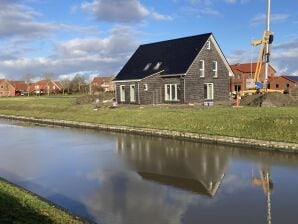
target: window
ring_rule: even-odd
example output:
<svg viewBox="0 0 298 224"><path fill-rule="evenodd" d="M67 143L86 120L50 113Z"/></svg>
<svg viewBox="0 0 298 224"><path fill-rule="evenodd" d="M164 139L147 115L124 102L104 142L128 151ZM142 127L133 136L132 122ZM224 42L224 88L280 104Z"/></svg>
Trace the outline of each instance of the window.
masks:
<svg viewBox="0 0 298 224"><path fill-rule="evenodd" d="M213 61L212 64L212 71L213 77L218 77L218 70L217 61Z"/></svg>
<svg viewBox="0 0 298 224"><path fill-rule="evenodd" d="M123 102L125 101L125 85L120 85L120 101Z"/></svg>
<svg viewBox="0 0 298 224"><path fill-rule="evenodd" d="M276 88L279 88L279 84L276 84Z"/></svg>
<svg viewBox="0 0 298 224"><path fill-rule="evenodd" d="M236 85L235 84L234 89L236 92L240 92L241 90L241 85Z"/></svg>
<svg viewBox="0 0 298 224"><path fill-rule="evenodd" d="M180 85L178 84L165 84L165 101L177 101L180 99L179 95L180 97Z"/></svg>
<svg viewBox="0 0 298 224"><path fill-rule="evenodd" d="M150 67L152 64L153 63L149 63L144 67L143 71L147 71Z"/></svg>
<svg viewBox="0 0 298 224"><path fill-rule="evenodd" d="M148 91L148 84L144 84L143 87L144 91Z"/></svg>
<svg viewBox="0 0 298 224"><path fill-rule="evenodd" d="M213 83L205 83L204 86L204 98L208 100L213 100L214 96Z"/></svg>
<svg viewBox="0 0 298 224"><path fill-rule="evenodd" d="M211 49L211 45L209 39L206 43L206 47L209 51Z"/></svg>
<svg viewBox="0 0 298 224"><path fill-rule="evenodd" d="M248 76L249 79L252 79L253 75L252 77L252 73L251 72Z"/></svg>
<svg viewBox="0 0 298 224"><path fill-rule="evenodd" d="M130 102L135 102L135 85L130 85Z"/></svg>
<svg viewBox="0 0 298 224"><path fill-rule="evenodd" d="M200 77L204 77L205 75L205 71L204 60L200 60L199 65Z"/></svg>
<svg viewBox="0 0 298 224"><path fill-rule="evenodd" d="M289 88L291 86L288 84L286 84L287 88Z"/></svg>
<svg viewBox="0 0 298 224"><path fill-rule="evenodd" d="M162 63L163 62L159 62L155 65L154 70L158 70L160 67Z"/></svg>

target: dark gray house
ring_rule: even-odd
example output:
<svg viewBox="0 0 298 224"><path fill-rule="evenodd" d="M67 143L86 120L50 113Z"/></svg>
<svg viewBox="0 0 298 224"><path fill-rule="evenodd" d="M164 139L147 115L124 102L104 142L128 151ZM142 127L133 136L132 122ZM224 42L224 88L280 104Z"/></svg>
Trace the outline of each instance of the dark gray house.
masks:
<svg viewBox="0 0 298 224"><path fill-rule="evenodd" d="M229 93L230 77L234 75L231 69L212 33L205 34L164 41L149 44L141 45L132 56L115 78L114 82L116 86L116 99L118 103L133 104L151 104L174 103L198 103L218 101L227 101L229 97Z"/></svg>

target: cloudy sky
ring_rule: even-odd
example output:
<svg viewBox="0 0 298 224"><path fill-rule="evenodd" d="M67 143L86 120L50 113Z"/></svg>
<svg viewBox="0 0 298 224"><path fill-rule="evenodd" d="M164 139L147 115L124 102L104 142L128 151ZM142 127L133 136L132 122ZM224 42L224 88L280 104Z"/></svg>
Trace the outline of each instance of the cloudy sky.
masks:
<svg viewBox="0 0 298 224"><path fill-rule="evenodd" d="M139 44L147 43L209 32L213 32L230 63L243 62L249 62L251 57L257 57L257 50L250 47L251 40L261 38L265 24L266 0L162 0L156 1L148 0L11 0L0 0L0 77L5 77L11 79L21 79L27 72L41 78L45 73L53 73L58 78L68 77L77 73L107 75L116 74L135 50ZM272 30L275 34L275 40L272 52L272 63L280 73L298 74L298 2L294 0L272 0Z"/></svg>

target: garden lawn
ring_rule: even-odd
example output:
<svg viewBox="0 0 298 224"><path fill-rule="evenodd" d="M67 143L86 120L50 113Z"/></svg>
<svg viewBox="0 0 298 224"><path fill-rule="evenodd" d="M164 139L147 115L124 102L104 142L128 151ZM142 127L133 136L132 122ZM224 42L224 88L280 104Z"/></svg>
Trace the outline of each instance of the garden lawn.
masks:
<svg viewBox="0 0 298 224"><path fill-rule="evenodd" d="M28 192L1 179L0 180L0 223L3 224L17 223L24 224L63 224L67 223L72 224L76 224L87 223L57 208L42 200L38 197L29 192Z"/></svg>
<svg viewBox="0 0 298 224"><path fill-rule="evenodd" d="M116 109L104 108L99 108L96 112L91 105L75 105L75 97L16 97L14 98L0 98L0 114L26 116L30 117L77 121L106 124L121 125L137 127L143 127L196 133L214 135L241 137L251 139L270 140L274 141L298 143L298 107L276 107L266 108L252 107L234 108L226 106L202 107L168 107L146 106L142 107L136 106L122 106Z"/></svg>

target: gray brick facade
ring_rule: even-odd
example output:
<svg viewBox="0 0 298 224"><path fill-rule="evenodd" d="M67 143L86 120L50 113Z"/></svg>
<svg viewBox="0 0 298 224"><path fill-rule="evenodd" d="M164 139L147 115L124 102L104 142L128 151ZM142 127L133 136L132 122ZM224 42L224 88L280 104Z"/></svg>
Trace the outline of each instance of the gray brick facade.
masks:
<svg viewBox="0 0 298 224"><path fill-rule="evenodd" d="M229 97L230 78L229 73L230 71L226 61L222 56L220 50L212 36L210 38L210 49L205 45L198 54L185 74L177 75L166 74L166 71L162 71L158 73L136 81L126 81L116 82L116 97L118 103L129 104L152 104L175 103L202 103L206 101L228 101ZM166 101L166 88L165 84L172 84L177 85L177 96L178 100L170 101ZM213 86L213 99L206 99L206 86L207 82ZM130 102L130 85L135 85L135 102ZM125 99L122 103L120 98L120 86L125 85ZM204 77L200 77L200 70L199 68L200 60L204 60ZM217 77L214 77L212 69L213 63L215 60L217 63ZM179 59L177 59L177 63L179 63ZM167 86L168 88L173 86Z"/></svg>

